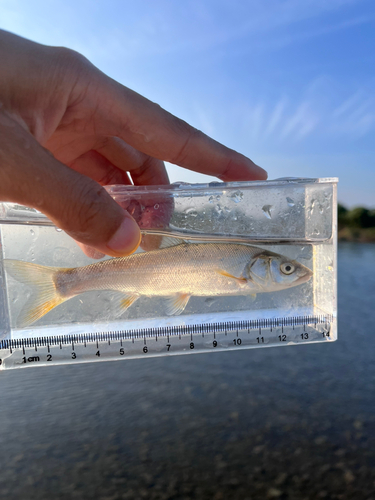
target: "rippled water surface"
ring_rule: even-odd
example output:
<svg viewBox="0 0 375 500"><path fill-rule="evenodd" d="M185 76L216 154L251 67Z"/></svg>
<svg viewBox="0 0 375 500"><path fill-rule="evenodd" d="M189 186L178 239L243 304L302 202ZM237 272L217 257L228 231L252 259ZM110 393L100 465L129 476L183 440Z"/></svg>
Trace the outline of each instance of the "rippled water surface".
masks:
<svg viewBox="0 0 375 500"><path fill-rule="evenodd" d="M0 498L9 499L193 499L344 499L375 499L375 245L344 244L339 247L339 339L336 343L131 361L17 370L1 373L2 401L0 416Z"/></svg>

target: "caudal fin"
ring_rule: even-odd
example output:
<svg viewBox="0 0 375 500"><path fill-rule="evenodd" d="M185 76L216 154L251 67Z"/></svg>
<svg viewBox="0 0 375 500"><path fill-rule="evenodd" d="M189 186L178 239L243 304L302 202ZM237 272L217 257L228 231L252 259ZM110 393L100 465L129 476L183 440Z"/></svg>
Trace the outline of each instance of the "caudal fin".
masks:
<svg viewBox="0 0 375 500"><path fill-rule="evenodd" d="M27 301L25 305L17 319L17 327L23 327L30 325L39 319L55 307L65 301L69 297L61 297L56 288L54 281L54 275L59 268L43 266L21 261L6 259L3 263L8 274L21 283L25 284L33 289L30 297Z"/></svg>

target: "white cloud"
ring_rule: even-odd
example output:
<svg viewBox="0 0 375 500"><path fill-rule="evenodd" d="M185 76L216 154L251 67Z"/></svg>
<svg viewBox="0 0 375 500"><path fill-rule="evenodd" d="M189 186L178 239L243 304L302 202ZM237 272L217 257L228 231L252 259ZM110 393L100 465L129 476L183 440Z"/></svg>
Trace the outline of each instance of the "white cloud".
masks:
<svg viewBox="0 0 375 500"><path fill-rule="evenodd" d="M360 103L363 98L363 94L361 91L357 91L351 96L347 99L344 100L337 108L333 110L332 116L339 119L340 117L345 116L346 113L351 110Z"/></svg>
<svg viewBox="0 0 375 500"><path fill-rule="evenodd" d="M375 127L375 99L367 90L360 89L347 98L338 106L332 111L329 129L332 134L357 138L362 137L374 131Z"/></svg>
<svg viewBox="0 0 375 500"><path fill-rule="evenodd" d="M279 100L275 106L270 118L267 126L265 130L264 136L267 137L274 132L282 121L283 119L283 115L285 112L287 104L287 99L283 98Z"/></svg>
<svg viewBox="0 0 375 500"><path fill-rule="evenodd" d="M311 19L321 18L333 12L345 12L345 8L362 2L362 0L264 0L248 0L207 0L204 4L197 0L186 0L182 2L143 0L136 2L124 2L119 0L99 1L94 3L83 0L76 2L69 0L2 0L0 7L0 22L2 27L44 43L55 43L72 46L90 56L99 53L105 54L109 57L135 57L209 50L248 37L253 37L258 44L272 45L274 39L281 43L287 44L302 36L313 36L316 32L295 33L295 29L290 31L290 26ZM322 30L342 29L354 23L368 22L364 15L362 18L344 20L335 26L330 25ZM288 28L288 32L279 32L284 28Z"/></svg>
<svg viewBox="0 0 375 500"><path fill-rule="evenodd" d="M317 116L316 117L312 110L309 102L306 101L301 103L291 117L286 120L283 128L280 134L281 139L285 139L289 136L292 136L292 138L301 138L306 136L312 132L316 126L319 120Z"/></svg>

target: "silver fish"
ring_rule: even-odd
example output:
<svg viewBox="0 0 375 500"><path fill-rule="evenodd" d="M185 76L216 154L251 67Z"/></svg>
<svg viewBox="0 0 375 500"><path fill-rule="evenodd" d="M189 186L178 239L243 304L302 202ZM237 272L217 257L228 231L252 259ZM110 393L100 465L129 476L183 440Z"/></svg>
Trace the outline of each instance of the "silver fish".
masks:
<svg viewBox="0 0 375 500"><path fill-rule="evenodd" d="M129 307L141 296L167 298L167 315L175 315L183 312L191 296L211 297L224 296L253 295L258 293L278 291L307 282L312 277L312 271L298 262L276 253L245 244L212 242L202 243L188 243L182 240L173 240L173 246L104 261L78 268L67 268L47 267L16 260L5 260L5 269L16 280L35 289L16 322L20 327L32 324L52 309L67 300L82 293L89 291L111 290L122 293L118 308L125 310Z"/></svg>

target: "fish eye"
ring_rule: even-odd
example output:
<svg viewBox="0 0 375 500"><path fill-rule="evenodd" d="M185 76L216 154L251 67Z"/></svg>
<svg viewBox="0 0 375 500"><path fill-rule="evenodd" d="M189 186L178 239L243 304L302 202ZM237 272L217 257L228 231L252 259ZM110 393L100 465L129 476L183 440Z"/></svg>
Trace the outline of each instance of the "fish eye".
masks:
<svg viewBox="0 0 375 500"><path fill-rule="evenodd" d="M283 274L288 275L292 274L295 270L295 266L293 264L289 263L283 263L282 265L281 263L280 269Z"/></svg>

